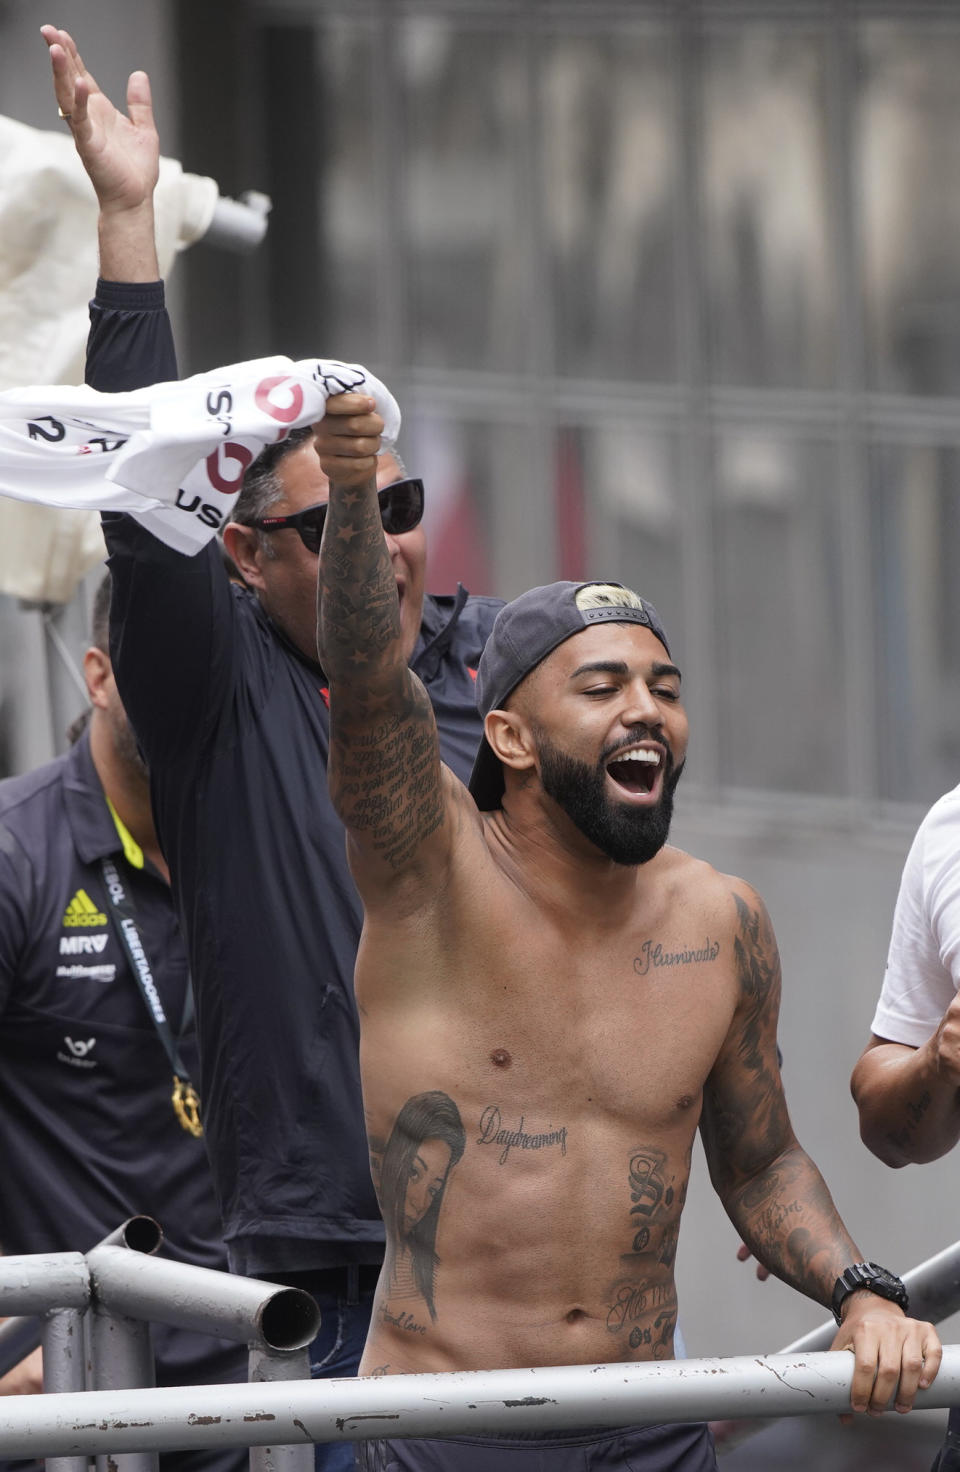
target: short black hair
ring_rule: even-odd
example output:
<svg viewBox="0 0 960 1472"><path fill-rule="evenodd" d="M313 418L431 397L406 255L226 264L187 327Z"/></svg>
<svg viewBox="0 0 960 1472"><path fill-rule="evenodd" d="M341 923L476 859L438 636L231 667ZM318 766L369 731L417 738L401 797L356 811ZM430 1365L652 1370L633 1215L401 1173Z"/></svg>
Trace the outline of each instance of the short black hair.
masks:
<svg viewBox="0 0 960 1472"><path fill-rule="evenodd" d="M229 519L244 525L251 525L269 512L271 507L282 494L282 488L277 478L277 467L286 456L306 443L312 436L312 426L306 425L294 429L281 441L268 445L250 465L244 475L241 490Z"/></svg>
<svg viewBox="0 0 960 1472"><path fill-rule="evenodd" d="M111 573L107 571L95 590L91 613L91 643L103 653L109 655L109 627L111 600Z"/></svg>

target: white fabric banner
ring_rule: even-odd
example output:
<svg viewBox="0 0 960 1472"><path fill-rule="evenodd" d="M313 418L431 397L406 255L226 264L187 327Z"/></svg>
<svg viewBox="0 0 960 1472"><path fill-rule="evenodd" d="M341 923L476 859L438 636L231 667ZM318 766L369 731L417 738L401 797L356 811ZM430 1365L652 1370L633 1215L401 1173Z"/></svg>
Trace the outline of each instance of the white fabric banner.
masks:
<svg viewBox="0 0 960 1472"><path fill-rule="evenodd" d="M0 495L53 507L127 511L167 545L190 556L197 553L230 516L245 470L264 446L280 439L293 428L322 419L328 397L353 389L371 395L384 422L383 448L393 448L400 430L400 410L386 387L363 367L331 360L293 360L279 356L216 369L179 382L163 383L122 394L102 393L87 387L54 386L14 389L0 393Z"/></svg>

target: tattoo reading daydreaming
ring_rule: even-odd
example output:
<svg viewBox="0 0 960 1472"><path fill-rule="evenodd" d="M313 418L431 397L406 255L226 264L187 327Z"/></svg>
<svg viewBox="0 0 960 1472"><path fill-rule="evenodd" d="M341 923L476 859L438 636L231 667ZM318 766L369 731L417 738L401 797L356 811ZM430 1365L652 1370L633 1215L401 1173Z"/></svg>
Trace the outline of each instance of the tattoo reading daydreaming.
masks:
<svg viewBox="0 0 960 1472"><path fill-rule="evenodd" d="M709 963L716 960L720 951L720 943L712 941L707 936L702 947L684 949L673 951L665 950L661 943L648 940L643 942L640 954L634 958L633 964L635 972L640 976L647 976L652 969Z"/></svg>
<svg viewBox="0 0 960 1472"><path fill-rule="evenodd" d="M480 1133L476 1143L483 1145L494 1144L502 1147L498 1163L502 1165L506 1163L511 1149L539 1150L555 1145L559 1145L561 1155L566 1155L567 1131L565 1126L538 1133L529 1133L524 1130L525 1117L521 1114L518 1126L514 1129L503 1128L501 1114L498 1106L491 1105L484 1110L480 1122Z"/></svg>

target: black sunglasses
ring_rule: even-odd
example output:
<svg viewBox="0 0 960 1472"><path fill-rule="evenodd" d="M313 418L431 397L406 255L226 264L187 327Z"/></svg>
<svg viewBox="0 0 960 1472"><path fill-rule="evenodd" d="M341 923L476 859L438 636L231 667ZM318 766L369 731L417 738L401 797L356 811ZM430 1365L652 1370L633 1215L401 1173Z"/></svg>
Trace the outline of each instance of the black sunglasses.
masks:
<svg viewBox="0 0 960 1472"><path fill-rule="evenodd" d="M382 528L387 534L395 536L410 532L420 524L424 507L424 482L418 478L409 478L392 483L378 492ZM264 517L249 523L252 527L265 532L273 532L289 528L294 529L305 547L312 554L318 554L327 511L326 502L287 516Z"/></svg>

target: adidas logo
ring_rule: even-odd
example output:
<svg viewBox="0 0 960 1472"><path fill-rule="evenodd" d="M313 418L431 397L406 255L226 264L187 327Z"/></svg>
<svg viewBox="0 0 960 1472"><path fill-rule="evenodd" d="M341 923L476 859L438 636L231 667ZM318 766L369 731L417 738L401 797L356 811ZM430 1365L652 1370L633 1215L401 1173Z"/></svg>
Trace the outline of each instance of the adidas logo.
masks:
<svg viewBox="0 0 960 1472"><path fill-rule="evenodd" d="M81 888L75 894L66 907L62 921L63 927L78 927L107 926L107 916L100 912L91 900L85 890Z"/></svg>

